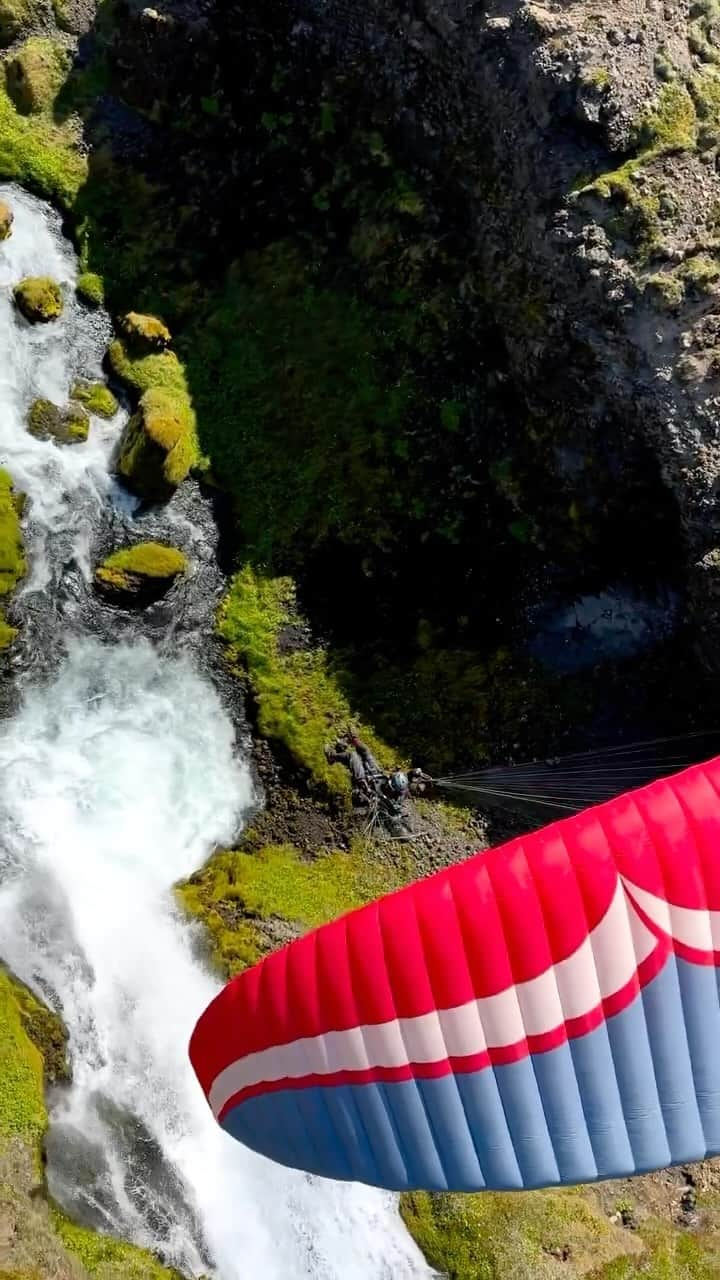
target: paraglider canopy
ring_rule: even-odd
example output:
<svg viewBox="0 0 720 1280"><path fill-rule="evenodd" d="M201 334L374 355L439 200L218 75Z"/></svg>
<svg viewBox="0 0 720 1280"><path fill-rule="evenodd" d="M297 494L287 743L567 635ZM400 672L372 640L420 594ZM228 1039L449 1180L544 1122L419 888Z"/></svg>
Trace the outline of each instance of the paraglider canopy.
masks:
<svg viewBox="0 0 720 1280"><path fill-rule="evenodd" d="M624 1176L720 1153L720 1011L717 970L720 958L720 758L716 758L490 850L331 923L269 956L227 985L198 1021L190 1047L192 1063L216 1119L231 1136L281 1163L324 1175L398 1189L530 1188Z"/></svg>

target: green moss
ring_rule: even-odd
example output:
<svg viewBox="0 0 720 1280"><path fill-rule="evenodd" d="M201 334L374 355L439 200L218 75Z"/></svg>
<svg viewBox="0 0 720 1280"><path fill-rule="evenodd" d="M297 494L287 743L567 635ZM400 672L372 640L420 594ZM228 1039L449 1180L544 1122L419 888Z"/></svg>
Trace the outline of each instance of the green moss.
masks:
<svg viewBox="0 0 720 1280"><path fill-rule="evenodd" d="M24 42L5 63L5 74L8 93L18 110L24 114L34 114L50 110L65 79L69 65L69 58L66 50L55 42L43 37L32 37Z"/></svg>
<svg viewBox="0 0 720 1280"><path fill-rule="evenodd" d="M511 1276L520 1280L558 1280L564 1274L580 1275L594 1272L607 1260L637 1247L632 1238L608 1223L594 1203L578 1189L564 1191L538 1192L524 1194L432 1195L417 1193L401 1197L401 1211L404 1221L432 1267L453 1280L503 1280Z"/></svg>
<svg viewBox="0 0 720 1280"><path fill-rule="evenodd" d="M239 531L259 559L268 560L301 543L312 547L331 537L348 542L370 536L381 545L390 520L403 505L395 472L406 473L409 448L405 427L415 391L399 332L400 319L389 307L383 314L349 294L318 286L312 270L290 245L277 244L247 259L229 274L225 289L210 315L203 317L184 347L198 416L201 446L212 458L213 470L236 497Z"/></svg>
<svg viewBox="0 0 720 1280"><path fill-rule="evenodd" d="M685 287L682 280L676 272L662 272L650 276L645 282L645 291L651 300L664 308L673 309L683 302L685 295Z"/></svg>
<svg viewBox="0 0 720 1280"><path fill-rule="evenodd" d="M1 609L0 612L0 652L6 650L12 645L16 638L18 633L17 629L8 624Z"/></svg>
<svg viewBox="0 0 720 1280"><path fill-rule="evenodd" d="M130 312L123 318L120 327L127 346L132 350L144 353L163 350L171 343L171 335L169 330L162 320L155 316L142 314L135 312Z"/></svg>
<svg viewBox="0 0 720 1280"><path fill-rule="evenodd" d="M646 1247L646 1252L639 1258L619 1258L592 1272L591 1280L716 1280L720 1258L711 1238L707 1241L675 1228L668 1223L651 1220L640 1226L639 1235Z"/></svg>
<svg viewBox="0 0 720 1280"><path fill-rule="evenodd" d="M290 579L262 577L247 567L235 576L219 611L218 630L229 646L232 658L247 673L256 703L258 727L262 735L281 745L320 787L331 793L349 797L348 772L338 765L328 765L324 755L324 745L344 731L351 720L355 723L351 706L333 670L328 652L320 647L281 652L282 630L298 621L294 586ZM365 727L359 730L382 761L389 761L388 749Z"/></svg>
<svg viewBox="0 0 720 1280"><path fill-rule="evenodd" d="M709 293L720 277L720 262L716 259L707 254L698 254L683 262L677 269L677 274L686 284L688 288L699 294Z"/></svg>
<svg viewBox="0 0 720 1280"><path fill-rule="evenodd" d="M84 272L79 276L76 287L77 297L87 305L94 308L101 307L104 303L104 288L102 278L97 274L90 272Z"/></svg>
<svg viewBox="0 0 720 1280"><path fill-rule="evenodd" d="M150 470L152 483L148 497L166 497L187 475L191 467L199 463L195 415L188 390L185 368L173 351L164 350L148 354L135 354L119 339L111 344L107 354L114 375L141 401L138 412L128 425L121 448L119 471L127 480L143 489L143 472ZM148 441L162 450L162 458L146 457ZM159 484L152 478L159 468Z"/></svg>
<svg viewBox="0 0 720 1280"><path fill-rule="evenodd" d="M147 542L119 550L108 557L96 571L95 578L99 585L120 592L133 593L148 586L153 582L169 585L174 579L187 570L188 564L186 556L176 548L156 542Z"/></svg>
<svg viewBox="0 0 720 1280"><path fill-rule="evenodd" d="M186 910L203 921L210 934L214 961L224 973L234 974L254 963L268 948L268 940L256 922L279 917L301 932L333 919L409 882L417 873L410 852L393 862L380 858L373 844L357 839L349 852L330 852L308 860L293 845L266 846L254 852L223 851L213 856L203 869L177 889L178 896Z"/></svg>
<svg viewBox="0 0 720 1280"><path fill-rule="evenodd" d="M8 473L0 469L0 597L7 595L14 590L26 571L17 501L13 493L12 481Z"/></svg>
<svg viewBox="0 0 720 1280"><path fill-rule="evenodd" d="M31 434L40 439L52 438L62 444L70 444L81 443L87 440L89 432L89 420L87 411L80 403L71 403L62 409L47 399L39 398L32 403L28 415L28 429Z"/></svg>
<svg viewBox="0 0 720 1280"><path fill-rule="evenodd" d="M646 193L635 181L641 171L642 161L636 158L628 161L618 169L597 178L589 185L581 189L580 194L592 194L609 203L612 214L606 223L612 238L624 240L635 248L637 256L643 259L651 255L660 238L660 198L655 192Z"/></svg>
<svg viewBox="0 0 720 1280"><path fill-rule="evenodd" d="M0 47L8 45L14 41L22 32L25 28L33 23L37 17L38 7L34 0L0 0Z"/></svg>
<svg viewBox="0 0 720 1280"><path fill-rule="evenodd" d="M62 124L57 124L48 112L26 117L18 113L8 95L4 77L0 77L0 177L15 181L67 209L72 206L87 175L87 160L79 148L81 135L79 121L73 117Z"/></svg>
<svg viewBox="0 0 720 1280"><path fill-rule="evenodd" d="M602 92L609 88L611 81L610 71L606 67L600 66L586 68L582 74L582 81L584 86L597 90L598 92Z"/></svg>
<svg viewBox="0 0 720 1280"><path fill-rule="evenodd" d="M130 419L123 434L118 457L117 470L135 492L151 501L163 501L170 497L175 489L186 477L197 456L191 422L184 413L185 405L181 399L159 386L151 388L142 395L136 412Z"/></svg>
<svg viewBox="0 0 720 1280"><path fill-rule="evenodd" d="M14 288L13 295L17 308L26 319L34 323L47 323L60 316L63 310L63 296L59 285L49 277L27 277Z"/></svg>
<svg viewBox="0 0 720 1280"><path fill-rule="evenodd" d="M154 542L148 542L114 552L104 563L104 567L117 569L130 573L151 577L173 577L187 570L187 558L182 552L171 546Z"/></svg>
<svg viewBox="0 0 720 1280"><path fill-rule="evenodd" d="M720 54L716 46L717 32L717 27L720 20L720 5L717 0L695 0L691 8L690 16L691 20L688 30L688 45L691 51L704 62L710 64L720 64Z"/></svg>
<svg viewBox="0 0 720 1280"><path fill-rule="evenodd" d="M101 383L78 382L73 387L71 393L71 399L83 405L90 414L106 419L111 419L117 412L119 407L117 399L106 385Z"/></svg>
<svg viewBox="0 0 720 1280"><path fill-rule="evenodd" d="M178 1272L163 1266L151 1253L108 1236L104 1236L73 1223L57 1210L52 1213L53 1224L58 1235L70 1252L78 1258L88 1273L102 1280L183 1280Z"/></svg>
<svg viewBox="0 0 720 1280"><path fill-rule="evenodd" d="M43 1089L43 1059L38 1048L29 1037L22 1011L38 1004L29 993L25 992L0 968L0 1148L12 1139L20 1139L32 1147L39 1164L39 1146L47 1126Z"/></svg>
<svg viewBox="0 0 720 1280"><path fill-rule="evenodd" d="M697 137L697 117L693 99L685 85L674 82L663 86L654 107L641 117L637 126L638 140L641 148L656 154L694 148Z"/></svg>

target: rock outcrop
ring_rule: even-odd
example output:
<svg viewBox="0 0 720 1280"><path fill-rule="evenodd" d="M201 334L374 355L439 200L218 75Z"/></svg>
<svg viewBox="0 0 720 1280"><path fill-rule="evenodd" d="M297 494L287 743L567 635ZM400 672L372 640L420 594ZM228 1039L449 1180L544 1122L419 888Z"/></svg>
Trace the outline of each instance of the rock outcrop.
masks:
<svg viewBox="0 0 720 1280"><path fill-rule="evenodd" d="M155 542L148 542L120 550L109 556L95 571L95 582L98 589L114 603L129 607L147 604L159 598L167 592L177 578L187 571L188 564L186 556L176 548Z"/></svg>
<svg viewBox="0 0 720 1280"><path fill-rule="evenodd" d="M28 415L28 431L38 439L54 439L58 444L68 445L82 443L87 440L89 432L89 416L82 404L73 402L62 409L49 400L41 398L33 402Z"/></svg>
<svg viewBox="0 0 720 1280"><path fill-rule="evenodd" d="M106 419L111 419L118 410L119 406L116 398L110 390L104 383L83 381L76 382L71 391L71 400L80 404L91 414Z"/></svg>
<svg viewBox="0 0 720 1280"><path fill-rule="evenodd" d="M130 312L124 316L120 326L121 331L127 345L132 350L139 353L149 353L155 351L161 351L170 345L171 335L169 330L162 320L154 316Z"/></svg>
<svg viewBox="0 0 720 1280"><path fill-rule="evenodd" d="M435 208L435 241L455 241L464 265L454 282L454 304L488 349L483 323L492 317L497 354L491 374L516 394L518 410L506 436L513 477L493 458L500 495L516 508L516 533L545 551L555 566L578 559L578 531L604 529L606 566L618 544L617 568L634 540L621 523L643 507L650 521L660 503L659 480L672 498L661 515L670 554L681 558L692 591L692 565L720 540L720 453L715 442L720 391L718 250L720 186L716 157L720 148L720 47L714 6L652 0L641 10L625 2L589 14L584 4L548 5L513 0L470 6L455 0L408 5L402 0L295 0L289 5L191 4L167 0L152 19L140 6L126 4L128 19L116 41L117 69L127 99L146 111L166 101L168 117L175 108L167 86L188 78L188 59L194 62L226 149L214 207L236 210L242 199L230 186L243 170L242 146L234 124L245 117L253 74L276 62L292 78L303 62L349 86L353 102L369 102L383 138L392 137L407 166L421 181L427 219ZM264 126L278 146L295 119L296 102L278 102L264 112ZM329 93L315 104L321 128L331 130L339 108ZM487 412L487 369L481 369L469 419ZM612 532L603 513L614 501L626 513ZM192 162L206 184L213 145ZM704 601L694 594L696 616L702 624Z"/></svg>
<svg viewBox="0 0 720 1280"><path fill-rule="evenodd" d="M32 323L47 323L59 317L62 313L64 304L61 288L56 282L47 277L27 277L15 287L13 295L16 306L25 319Z"/></svg>
<svg viewBox="0 0 720 1280"><path fill-rule="evenodd" d="M146 391L142 396L136 411L129 420L120 443L117 464L118 473L133 491L149 501L166 501L188 473L190 462L186 448L186 429L175 398L163 388L157 387Z"/></svg>
<svg viewBox="0 0 720 1280"><path fill-rule="evenodd" d="M68 62L66 51L56 42L44 37L31 37L5 62L5 76L8 92L18 111L27 115L36 114L52 106L67 74Z"/></svg>

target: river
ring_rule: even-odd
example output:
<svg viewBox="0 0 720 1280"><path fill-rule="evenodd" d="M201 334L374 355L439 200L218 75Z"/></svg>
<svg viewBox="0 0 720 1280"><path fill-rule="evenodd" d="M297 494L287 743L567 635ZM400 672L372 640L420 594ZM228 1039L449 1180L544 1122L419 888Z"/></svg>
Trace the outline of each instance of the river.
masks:
<svg viewBox="0 0 720 1280"><path fill-rule="evenodd" d="M15 709L0 725L0 958L61 1012L68 1029L73 1082L50 1097L47 1180L55 1198L82 1221L148 1246L189 1275L212 1274L223 1280L260 1276L265 1280L416 1280L431 1275L400 1222L395 1198L361 1187L325 1182L277 1167L232 1142L213 1123L187 1060L187 1042L195 1020L219 986L201 958L197 929L180 916L171 885L198 867L216 844L233 838L255 798L243 738L206 660L214 601L222 587L208 505L191 485L164 511L142 512L113 480L109 464L125 410L108 423L93 418L88 443L65 448L29 437L24 424L29 403L39 394L64 404L75 377L102 377L102 355L111 331L107 316L81 308L72 298L78 263L54 211L15 187L0 188L15 214L14 234L0 248L0 460L28 498L25 520L29 573L16 602L23 633L10 667ZM92 563L124 537L164 536L190 554L190 582L142 617L119 613L95 598L91 585ZM60 321L33 328L17 317L11 287L25 275L51 275L65 287L66 308Z"/></svg>

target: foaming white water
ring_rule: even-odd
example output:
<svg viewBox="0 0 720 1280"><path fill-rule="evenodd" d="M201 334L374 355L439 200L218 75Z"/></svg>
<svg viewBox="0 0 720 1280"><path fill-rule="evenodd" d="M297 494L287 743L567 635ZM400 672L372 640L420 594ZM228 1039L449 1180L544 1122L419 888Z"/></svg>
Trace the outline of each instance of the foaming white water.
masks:
<svg viewBox="0 0 720 1280"><path fill-rule="evenodd" d="M49 580L53 536L64 535L64 555L69 549L87 572L88 527L93 513L118 492L108 469L108 460L124 416L121 411L112 422L93 417L88 442L59 449L53 442L37 440L26 431L26 415L34 398L44 397L64 407L76 378L102 378L101 361L111 331L106 315L89 311L78 303L73 292L78 270L72 246L63 238L59 217L38 200L14 187L0 186L0 198L10 203L15 215L12 236L0 246L0 462L10 470L18 488L27 494L30 501L31 541L31 573L24 590L40 590ZM50 276L61 284L64 295L63 317L47 325L30 325L19 317L13 302L13 287L26 276Z"/></svg>
<svg viewBox="0 0 720 1280"><path fill-rule="evenodd" d="M75 1081L68 1097L56 1106L54 1118L66 1134L101 1144L106 1140L99 1100L135 1114L189 1190L222 1280L256 1274L274 1280L315 1277L331 1280L399 1279L426 1273L400 1223L392 1198L361 1188L321 1182L280 1168L239 1147L214 1126L189 1065L186 1047L194 1022L218 987L193 954L191 935L174 908L169 885L193 871L214 844L230 838L238 815L251 799L248 771L234 756L232 729L213 690L182 660L165 663L148 643L107 648L88 640L76 643L57 679L30 692L18 717L0 727L0 765L6 880L0 895L0 954L23 976L58 995L69 1031ZM110 1161L106 1175L121 1206L116 1219L150 1247L156 1243L123 1185L123 1172ZM204 1264L187 1220L172 1220L164 1244L178 1263L201 1272Z"/></svg>
<svg viewBox="0 0 720 1280"><path fill-rule="evenodd" d="M195 956L195 936L175 908L171 885L200 865L215 843L229 840L252 794L248 771L235 752L232 727L214 690L187 659L161 657L147 642L106 646L78 637L58 675L28 691L18 715L0 725L0 955L24 980L58 1001L69 1030L74 1085L54 1099L51 1111L50 1185L63 1204L166 1255L189 1274L213 1270L220 1280L408 1280L431 1274L401 1225L394 1198L367 1189L320 1181L273 1165L236 1144L215 1126L189 1065L186 1048L193 1025L219 985ZM89 444L63 450L31 439L24 430L24 414L37 394L64 403L74 377L98 374L108 322L83 312L71 298L76 265L53 212L23 193L0 190L17 213L13 237L0 248L0 459L30 498L32 590L44 584L69 548L78 562L89 557L93 510L114 497L108 462L117 425L93 422ZM11 302L11 287L24 275L53 275L67 286L66 315L56 324L35 330L18 319Z"/></svg>

